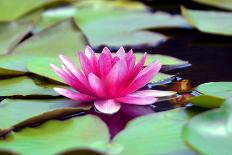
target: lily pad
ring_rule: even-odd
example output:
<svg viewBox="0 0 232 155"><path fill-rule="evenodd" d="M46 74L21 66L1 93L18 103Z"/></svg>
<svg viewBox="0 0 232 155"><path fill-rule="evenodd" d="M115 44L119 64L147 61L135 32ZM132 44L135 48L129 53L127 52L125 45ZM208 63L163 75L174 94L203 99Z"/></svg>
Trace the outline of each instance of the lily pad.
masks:
<svg viewBox="0 0 232 155"><path fill-rule="evenodd" d="M167 55L155 54L148 54L147 57L147 59L145 63L146 66L152 63L153 61L158 60L159 60L159 62L163 65L162 67L166 70L171 70L177 68L187 67L191 65L188 61L186 61L173 57ZM136 53L136 59L137 61L140 60L143 54L139 53Z"/></svg>
<svg viewBox="0 0 232 155"><path fill-rule="evenodd" d="M232 96L232 82L208 82L210 83L205 83L200 85L195 89L204 95L190 98L189 101L195 105L207 108L215 108L221 106L225 100L226 99Z"/></svg>
<svg viewBox="0 0 232 155"><path fill-rule="evenodd" d="M181 137L181 133L183 125L187 122L188 116L183 110L174 110L165 112L155 113L140 117L129 122L125 129L118 134L111 143L121 145L121 151L118 155L125 155L130 154L137 155L146 154L146 155L150 154L154 155L163 154L192 154L192 151L187 148L184 143Z"/></svg>
<svg viewBox="0 0 232 155"><path fill-rule="evenodd" d="M193 0L193 1L208 5L224 9L232 10L232 1L230 0Z"/></svg>
<svg viewBox="0 0 232 155"><path fill-rule="evenodd" d="M205 95L201 95L199 96L191 97L188 101L197 106L205 108L217 108L223 104L224 103L224 99L219 98L217 97Z"/></svg>
<svg viewBox="0 0 232 155"><path fill-rule="evenodd" d="M169 79L170 79L175 76L173 75L171 75L163 73L158 73L150 82L154 83L163 81Z"/></svg>
<svg viewBox="0 0 232 155"><path fill-rule="evenodd" d="M0 149L11 150L18 153L26 155L43 155L41 154L52 155L56 154L72 149L86 149L86 148L94 150L101 152L102 151L98 148L99 144L107 144L109 140L109 136L107 127L100 119L95 116L91 115L85 115L87 116L78 117L64 121L51 121L47 122L36 128L27 128L18 133L12 133L4 140L0 140Z"/></svg>
<svg viewBox="0 0 232 155"><path fill-rule="evenodd" d="M0 26L0 35L1 33L0 40L0 55L9 53L21 40L26 35L31 31L32 27L32 25L28 24L20 24L16 22L13 22L9 23L1 23Z"/></svg>
<svg viewBox="0 0 232 155"><path fill-rule="evenodd" d="M31 78L27 76L22 76L18 77L15 77L7 79L1 80L0 81L1 88L0 91L0 96L33 96L37 95L42 96L59 96L59 94L54 91L53 88L59 86L59 87L63 87L65 86L55 84L47 83L42 80L43 79L35 78Z"/></svg>
<svg viewBox="0 0 232 155"><path fill-rule="evenodd" d="M208 111L198 115L193 118L184 128L183 137L187 143L189 145L200 154L208 154L212 155L225 154L230 154L231 150L232 140L232 134L231 130L232 126L231 122L232 116L232 99L230 98L223 104L221 108Z"/></svg>
<svg viewBox="0 0 232 155"><path fill-rule="evenodd" d="M183 7L181 7L182 14L187 20L190 24L199 30L206 33L209 33L221 35L226 35L231 36L232 34L232 28L231 30L232 24L232 14L231 12L215 11L207 11L195 10L187 9ZM224 23L222 24L217 24L219 23Z"/></svg>
<svg viewBox="0 0 232 155"><path fill-rule="evenodd" d="M0 3L0 21L10 21L14 20L31 11L52 3L60 1L61 2L60 0L39 0L41 1L33 0L1 0ZM69 0L66 0L67 1Z"/></svg>
<svg viewBox="0 0 232 155"><path fill-rule="evenodd" d="M4 75L5 74L19 74L18 71L22 73L23 72L28 72L26 67L28 63L41 58L45 58L58 59L58 55L62 53L68 56L76 56L76 49L84 49L85 45L87 45L87 41L86 41L84 36L76 26L71 19L67 19L69 20L64 21L41 32L28 39L15 48L12 55L2 56L0 58L0 74ZM64 40L60 41L58 38L67 38ZM49 65L44 68L50 68Z"/></svg>
<svg viewBox="0 0 232 155"><path fill-rule="evenodd" d="M214 96L220 98L225 99L232 96L232 82L208 82L210 83L205 83L198 86L196 90L206 95Z"/></svg>
<svg viewBox="0 0 232 155"><path fill-rule="evenodd" d="M22 43L13 51L14 53L15 54L23 56L26 55L41 57L53 57L57 58L58 54L62 53L69 56L75 56L76 54L76 50L79 49L84 49L85 45L87 45L87 42L85 38L78 28L73 22L71 18L60 23L42 31L31 37ZM65 38L61 42L59 38Z"/></svg>
<svg viewBox="0 0 232 155"><path fill-rule="evenodd" d="M78 112L85 110L87 110L91 108L91 104L82 104L79 102L66 99L32 99L28 100L22 99L6 99L1 102L0 103L0 118L4 118L5 119L0 119L0 135L5 133L15 128L16 127L23 127L29 124L33 124L34 123L43 121L61 116L71 113Z"/></svg>

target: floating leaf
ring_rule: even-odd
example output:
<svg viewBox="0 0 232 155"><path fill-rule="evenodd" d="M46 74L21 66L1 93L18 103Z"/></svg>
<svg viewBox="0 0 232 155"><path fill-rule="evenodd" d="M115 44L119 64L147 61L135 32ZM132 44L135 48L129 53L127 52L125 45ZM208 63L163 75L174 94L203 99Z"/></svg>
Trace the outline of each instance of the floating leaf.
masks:
<svg viewBox="0 0 232 155"><path fill-rule="evenodd" d="M193 118L184 128L183 136L185 141L200 154L208 154L212 155L225 154L230 154L231 150L232 140L232 134L231 130L232 126L231 122L232 116L232 99L230 99L225 102L220 109L215 109L198 115Z"/></svg>
<svg viewBox="0 0 232 155"><path fill-rule="evenodd" d="M34 123L43 121L74 112L79 112L82 110L87 110L91 108L92 107L88 104L84 104L84 105L76 101L74 101L66 99L35 99L31 100L19 99L6 99L1 102L0 103L0 118L4 118L5 119L0 119L0 135L16 127L19 127Z"/></svg>
<svg viewBox="0 0 232 155"><path fill-rule="evenodd" d="M188 27L188 25L182 17L177 15L173 16L162 12L152 13L145 11L123 11L119 9L108 9L103 5L100 7L88 7L80 8L75 15L76 22L77 22L83 31L86 35L89 41L92 46L106 45L111 46L116 46L145 44L147 41L147 44L152 44L150 43L156 44L167 39L163 36L157 33L150 32L142 33L144 29L158 28ZM150 37L150 41L145 39L146 37ZM145 38L140 41L139 43L139 38ZM158 37L155 40L155 34ZM153 37L151 37L153 33Z"/></svg>
<svg viewBox="0 0 232 155"><path fill-rule="evenodd" d="M220 98L225 99L232 96L232 82L208 82L210 83L205 83L198 86L196 90L206 95L214 96Z"/></svg>
<svg viewBox="0 0 232 155"><path fill-rule="evenodd" d="M112 142L116 144L121 145L122 150L118 155L125 155L129 154L138 155L145 154L143 155L153 154L151 155L160 154L192 154L192 152L185 146L183 141L181 137L181 131L183 126L189 118L184 111L178 110L171 110L173 111L162 112L148 115L140 117L129 122L125 129L118 134L113 140Z"/></svg>
<svg viewBox="0 0 232 155"><path fill-rule="evenodd" d="M222 103L223 105L224 100L232 96L232 82L208 82L210 83L205 83L200 85L195 89L204 95L194 97L189 99L189 102L193 103L195 105L208 108L215 108L221 106Z"/></svg>
<svg viewBox="0 0 232 155"><path fill-rule="evenodd" d="M61 0L38 0L40 1L34 0L1 0L0 3L0 21L10 21L14 20L27 13L38 8L46 5L51 4L55 2L61 2ZM69 0L66 0L67 1Z"/></svg>
<svg viewBox="0 0 232 155"><path fill-rule="evenodd" d="M201 96L192 97L187 101L190 102L195 105L198 106L206 108L216 108L222 105L224 101L225 100L217 97L205 95L199 95Z"/></svg>
<svg viewBox="0 0 232 155"><path fill-rule="evenodd" d="M157 54L148 54L147 59L145 63L145 65L148 65L152 63L153 61L158 60L162 64L166 71L167 70L171 70L176 68L180 68L189 66L191 64L187 61L181 60L180 59L165 55ZM136 59L137 61L140 60L143 54L139 53L136 54Z"/></svg>
<svg viewBox="0 0 232 155"><path fill-rule="evenodd" d="M26 64L34 59L32 58L34 57L29 56L13 55L2 55L4 56L0 56L0 75L22 75L29 71L26 69Z"/></svg>
<svg viewBox="0 0 232 155"><path fill-rule="evenodd" d="M53 89L56 85L56 88L58 85L53 84L44 82L42 79L35 78L31 78L27 76L21 76L19 77L15 77L7 79L1 80L0 81L0 85L1 87L0 92L0 96L23 96L34 95L32 96L38 95L43 96L41 95L48 96L58 96L60 95L53 90ZM62 85L58 86L61 87L62 87Z"/></svg>
<svg viewBox="0 0 232 155"><path fill-rule="evenodd" d="M169 79L170 79L175 76L173 75L172 75L161 73L159 73L150 81L154 83L163 81Z"/></svg>
<svg viewBox="0 0 232 155"><path fill-rule="evenodd" d="M193 1L208 5L209 5L220 8L225 9L232 10L232 1L230 0L193 0Z"/></svg>
<svg viewBox="0 0 232 155"><path fill-rule="evenodd" d="M6 54L10 52L20 41L23 37L31 31L32 27L32 25L28 24L20 24L16 22L13 22L9 23L4 23L0 24L0 35L1 33L0 40L0 55L2 54Z"/></svg>
<svg viewBox="0 0 232 155"><path fill-rule="evenodd" d="M109 140L109 136L108 132L107 127L100 119L95 116L87 115L88 116L77 117L69 120L63 121L51 121L47 122L36 128L27 128L18 133L12 133L4 140L0 140L0 149L11 150L18 153L26 155L43 155L41 154L52 155L56 154L72 149L86 149L86 148L94 150L99 151L98 145L103 144L101 145L107 144Z"/></svg>
<svg viewBox="0 0 232 155"><path fill-rule="evenodd" d="M61 53L66 54L64 55L75 56L76 54L76 50L79 49L84 49L84 48L87 43L83 35L73 22L71 19L64 21L41 32L28 39L19 45L13 52L18 55L26 55L44 57L56 57ZM62 41L58 38L66 38L62 40Z"/></svg>
<svg viewBox="0 0 232 155"><path fill-rule="evenodd" d="M182 14L187 20L190 24L199 30L203 32L215 34L224 35L232 35L232 28L231 30L232 24L232 13L228 12L216 11L209 11L193 10L187 9L181 6ZM223 24L218 24L218 23L222 23Z"/></svg>
<svg viewBox="0 0 232 155"><path fill-rule="evenodd" d="M41 58L46 57L46 58L51 57L51 59L57 59L58 55L62 53L69 56L76 56L76 50L80 49L84 49L84 48L87 43L84 37L80 31L71 20L66 20L39 33L28 39L15 48L13 55L1 56L0 59L0 74L4 75L5 74L14 74L14 71L28 72L26 67L28 63ZM57 38L67 38L61 41ZM50 68L49 65L44 68Z"/></svg>

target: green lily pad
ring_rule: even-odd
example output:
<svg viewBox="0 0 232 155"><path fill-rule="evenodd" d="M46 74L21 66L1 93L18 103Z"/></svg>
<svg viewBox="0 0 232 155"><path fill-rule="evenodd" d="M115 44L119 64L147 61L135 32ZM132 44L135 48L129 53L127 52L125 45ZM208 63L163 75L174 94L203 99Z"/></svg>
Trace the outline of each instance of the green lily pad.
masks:
<svg viewBox="0 0 232 155"><path fill-rule="evenodd" d="M1 33L0 40L0 55L9 53L20 41L21 39L31 31L32 27L32 25L28 24L20 24L16 22L13 22L9 23L4 23L0 24L0 35Z"/></svg>
<svg viewBox="0 0 232 155"><path fill-rule="evenodd" d="M232 82L208 82L210 83L206 83L199 85L196 89L196 90L206 95L214 96L220 98L225 99L232 96Z"/></svg>
<svg viewBox="0 0 232 155"><path fill-rule="evenodd" d="M33 96L37 95L42 96L59 96L59 94L54 91L53 88L59 86L59 87L63 87L65 86L54 84L44 82L44 80L38 78L32 77L34 78L31 78L27 76L21 76L19 77L15 77L7 79L1 80L0 81L1 88L0 91L0 96Z"/></svg>
<svg viewBox="0 0 232 155"><path fill-rule="evenodd" d="M188 27L188 25L182 17L177 15L176 16L172 16L166 13L161 12L153 13L146 11L123 11L119 9L106 8L104 5L96 7L84 7L79 9L75 15L75 19L78 24L86 35L91 45L94 46L106 45L115 47L127 45L131 45L152 44L154 45L166 40L167 38L160 34L146 31L146 34L142 30L154 28L163 28L184 27ZM150 38L149 41L146 37ZM138 41L142 38L140 42ZM157 36L157 38L154 37Z"/></svg>
<svg viewBox="0 0 232 155"><path fill-rule="evenodd" d="M101 152L102 151L98 148L99 144L107 144L109 140L109 136L107 127L100 119L95 116L91 115L85 115L87 116L78 117L64 121L51 121L47 122L36 128L27 128L18 133L12 133L4 140L0 140L0 149L11 150L18 153L26 155L43 155L41 154L52 155L56 154L72 149L86 149L86 148L94 150Z"/></svg>
<svg viewBox="0 0 232 155"><path fill-rule="evenodd" d="M150 154L154 155L163 154L192 154L192 151L187 148L184 143L181 136L182 127L186 123L188 119L188 115L183 110L174 110L170 111L151 114L144 116L140 117L129 122L125 129L118 134L111 143L121 145L121 152L118 153L118 155L127 155L131 154L135 155Z"/></svg>
<svg viewBox="0 0 232 155"><path fill-rule="evenodd" d="M13 55L2 55L4 56L0 56L0 75L22 75L29 71L26 69L26 64L34 59L32 58L34 57L29 56Z"/></svg>
<svg viewBox="0 0 232 155"><path fill-rule="evenodd" d="M183 133L183 137L184 139L187 143L189 145L200 154L208 154L212 155L225 154L230 154L231 150L232 140L232 134L231 130L232 126L231 122L232 114L231 115L232 109L232 99L228 99L222 106L221 108L208 111L204 113L198 115L193 118L184 128Z"/></svg>
<svg viewBox="0 0 232 155"><path fill-rule="evenodd" d="M206 33L209 33L221 35L228 35L228 36L232 35L232 28L231 30L232 24L232 13L228 12L218 11L209 11L193 10L187 9L183 7L181 7L182 14L187 20L190 24L199 30ZM219 23L224 23L222 24L217 24Z"/></svg>
<svg viewBox="0 0 232 155"><path fill-rule="evenodd" d="M34 0L1 0L0 3L0 21L10 21L14 20L31 11L37 9L46 5L50 4L50 5L55 2L62 2L59 0L38 0L40 1ZM62 0L64 1L66 0Z"/></svg>
<svg viewBox="0 0 232 155"><path fill-rule="evenodd" d="M158 73L150 82L154 83L163 81L169 79L170 79L175 76L173 75L171 75L163 73Z"/></svg>
<svg viewBox="0 0 232 155"><path fill-rule="evenodd" d="M217 97L205 95L199 95L201 96L191 97L188 101L197 106L205 108L216 108L220 106L224 103L224 99L219 98Z"/></svg>
<svg viewBox="0 0 232 155"><path fill-rule="evenodd" d="M186 61L173 57L167 55L155 54L148 54L147 57L147 59L145 63L146 66L152 63L153 61L158 60L162 64L166 71L167 70L171 70L177 68L188 67L186 66L192 65L187 61ZM143 54L141 53L136 53L136 59L138 62L141 58Z"/></svg>
<svg viewBox="0 0 232 155"><path fill-rule="evenodd" d="M195 105L207 108L215 108L221 106L223 103L227 98L232 96L232 82L208 82L210 83L205 83L200 85L195 89L204 95L190 98L189 101Z"/></svg>
<svg viewBox="0 0 232 155"><path fill-rule="evenodd" d="M82 104L76 101L74 101L66 99L32 99L28 100L22 99L6 99L1 102L0 103L0 118L4 118L5 119L0 119L0 135L5 133L15 128L16 127L23 127L29 124L33 124L34 123L43 121L61 116L71 113L75 112L79 112L83 110L87 110L91 108L91 104Z"/></svg>
<svg viewBox="0 0 232 155"><path fill-rule="evenodd" d="M87 44L87 42L85 38L78 28L73 22L71 19L68 19L41 32L28 39L19 45L13 52L18 55L27 55L41 57L55 57L55 58L60 54L62 53L69 56L74 56L76 55L76 51L77 49L81 50L82 49L83 50ZM59 38L66 38L61 40Z"/></svg>
<svg viewBox="0 0 232 155"><path fill-rule="evenodd" d="M212 6L224 9L232 10L232 1L230 0L194 0L192 1L196 2Z"/></svg>
<svg viewBox="0 0 232 155"><path fill-rule="evenodd" d="M58 55L62 53L68 56L76 56L76 50L80 49L84 49L85 45L87 45L87 42L84 37L80 31L75 25L71 19L69 19L47 29L39 33L28 39L19 45L14 50L12 55L2 56L0 58L0 75L11 74L21 74L29 71L26 67L28 63L41 58L49 58L54 59L58 59ZM66 38L61 41L57 38ZM44 68L50 68L49 65Z"/></svg>

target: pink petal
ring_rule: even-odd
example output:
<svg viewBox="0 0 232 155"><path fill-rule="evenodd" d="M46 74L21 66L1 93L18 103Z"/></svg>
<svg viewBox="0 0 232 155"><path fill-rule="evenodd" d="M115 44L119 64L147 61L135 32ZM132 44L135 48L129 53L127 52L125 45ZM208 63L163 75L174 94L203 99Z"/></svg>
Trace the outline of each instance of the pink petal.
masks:
<svg viewBox="0 0 232 155"><path fill-rule="evenodd" d="M123 95L131 93L143 87L158 73L161 68L161 64L158 62L156 61L151 64L151 65L147 67L139 73L136 77L127 88L123 91Z"/></svg>
<svg viewBox="0 0 232 155"><path fill-rule="evenodd" d="M107 76L105 82L106 80L106 84L107 86L105 87L109 88L108 91L109 96L111 97L117 94L119 90L119 87L121 87L122 83L126 76L127 72L126 62L123 60L119 60L111 69Z"/></svg>
<svg viewBox="0 0 232 155"><path fill-rule="evenodd" d="M91 90L90 90L81 83L78 79L74 79L67 73L58 67L52 64L50 64L53 69L57 74L59 76L61 77L59 78L62 78L64 82L76 90L83 93L89 94L93 95L92 94Z"/></svg>
<svg viewBox="0 0 232 155"><path fill-rule="evenodd" d="M105 54L106 53L101 53L99 59L98 63L99 67L100 74L102 79L104 79L107 75L111 69L112 67L111 58L112 60L111 55Z"/></svg>
<svg viewBox="0 0 232 155"><path fill-rule="evenodd" d="M142 69L146 60L147 54L146 52L145 52L140 60L136 65L133 70L130 74L130 77L128 78L128 82L132 82L130 81L133 80L138 74Z"/></svg>
<svg viewBox="0 0 232 155"><path fill-rule="evenodd" d="M84 73L85 73L85 75L87 78L90 71L91 73L91 63L87 56L82 52L78 52L78 53L80 64Z"/></svg>
<svg viewBox="0 0 232 155"><path fill-rule="evenodd" d="M87 80L85 76L83 74L75 65L72 61L63 55L58 56L60 57L60 59L64 65L66 69L67 69L78 79L86 85L87 84Z"/></svg>
<svg viewBox="0 0 232 155"><path fill-rule="evenodd" d="M127 55L125 59L126 59L128 70L130 72L133 70L135 63L136 58L135 55L134 55L132 50L130 50Z"/></svg>
<svg viewBox="0 0 232 155"><path fill-rule="evenodd" d="M96 100L94 103L95 106L97 110L103 113L110 114L111 114L115 113L119 111L121 106L120 103L113 99L106 99L104 100Z"/></svg>
<svg viewBox="0 0 232 155"><path fill-rule="evenodd" d="M112 59L112 55L109 49L110 48L104 47L102 51L102 53L106 54L107 55Z"/></svg>
<svg viewBox="0 0 232 155"><path fill-rule="evenodd" d="M91 73L88 75L89 82L91 87L97 95L98 97L102 98L106 96L106 92L104 88L104 85L101 79L98 78L95 74Z"/></svg>
<svg viewBox="0 0 232 155"><path fill-rule="evenodd" d="M118 58L123 59L126 55L125 51L123 47L120 47L118 51L116 52L115 56L120 57Z"/></svg>
<svg viewBox="0 0 232 155"><path fill-rule="evenodd" d="M143 97L128 95L127 96L114 99L120 102L128 104L143 105L147 105L155 103L158 99L153 97L145 97L145 96Z"/></svg>
<svg viewBox="0 0 232 155"><path fill-rule="evenodd" d="M85 51L85 55L90 59L95 53L90 46L86 46Z"/></svg>
<svg viewBox="0 0 232 155"><path fill-rule="evenodd" d="M64 96L71 99L79 101L91 101L95 99L94 97L84 94L78 93L79 92L74 92L70 90L62 88L54 88L55 91Z"/></svg>
<svg viewBox="0 0 232 155"><path fill-rule="evenodd" d="M149 97L147 96L154 97L162 97L171 96L176 94L176 92L172 91L166 91L152 90L140 90L142 91L137 91L133 93L132 93L129 95L134 95L143 97L144 96Z"/></svg>

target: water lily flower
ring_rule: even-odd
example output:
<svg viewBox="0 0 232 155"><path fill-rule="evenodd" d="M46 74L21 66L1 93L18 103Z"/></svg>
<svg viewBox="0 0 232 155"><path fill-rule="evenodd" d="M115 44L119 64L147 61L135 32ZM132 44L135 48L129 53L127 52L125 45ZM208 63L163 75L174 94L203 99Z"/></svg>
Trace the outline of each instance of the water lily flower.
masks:
<svg viewBox="0 0 232 155"><path fill-rule="evenodd" d="M65 56L61 55L59 56L62 63L62 69L52 64L50 65L56 73L62 78L64 82L74 89L72 90L61 88L54 88L55 91L64 96L71 99L85 102L94 101L94 105L97 110L103 113L112 114L120 110L121 104L147 105L152 104L157 101L158 97L163 97L168 95L172 95L175 93L170 91L146 90L138 90L148 84L151 79L160 71L161 67L160 61L155 61L148 66L144 68L144 64L146 60L147 54L145 52L137 64L136 61L136 56L131 49L127 54L122 47L118 50L114 56L112 54L110 50L106 46L100 54L95 53L90 47L86 47L85 52L79 51L78 54L80 65L82 70L75 66L73 62Z"/></svg>

